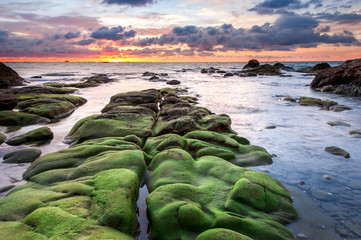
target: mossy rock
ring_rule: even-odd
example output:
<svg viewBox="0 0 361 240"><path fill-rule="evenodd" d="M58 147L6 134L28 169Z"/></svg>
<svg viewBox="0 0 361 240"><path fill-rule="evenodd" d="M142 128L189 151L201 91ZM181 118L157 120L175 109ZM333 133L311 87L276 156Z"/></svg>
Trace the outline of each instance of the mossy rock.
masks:
<svg viewBox="0 0 361 240"><path fill-rule="evenodd" d="M345 150L335 146L331 146L329 147L325 147L324 150L325 151L337 156L343 156L345 158L350 158L350 154L346 151Z"/></svg>
<svg viewBox="0 0 361 240"><path fill-rule="evenodd" d="M7 144L12 145L28 144L38 142L42 142L50 140L53 138L53 132L47 127L41 127L24 134L19 135L8 139L6 142Z"/></svg>
<svg viewBox="0 0 361 240"><path fill-rule="evenodd" d="M200 234L196 239L197 240L220 240L218 239L227 240L253 240L253 239L241 234L234 231L228 229L216 228L214 229L210 229Z"/></svg>
<svg viewBox="0 0 361 240"><path fill-rule="evenodd" d="M117 168L125 167L134 170L140 177L145 170L144 154L139 150L139 146L135 142L139 144L140 139L133 135L122 138L104 138L87 141L69 148L45 155L36 160L23 174L24 179L35 178L31 180L44 184L49 184L55 181L62 181L79 177L92 175L98 172L112 168L112 167Z"/></svg>
<svg viewBox="0 0 361 240"><path fill-rule="evenodd" d="M166 134L161 136L153 137L149 137L146 142L143 148L143 149L149 156L154 157L154 156L162 151L169 149L176 148L184 149L186 146L186 142L184 138L176 134Z"/></svg>
<svg viewBox="0 0 361 240"><path fill-rule="evenodd" d="M20 104L17 106L20 108L24 108L28 107L33 103L29 101L31 100L35 101L36 100L46 99L50 99L69 102L76 106L80 106L86 103L88 101L84 98L79 96L77 96L66 94L42 94L28 93L26 94L17 94Z"/></svg>
<svg viewBox="0 0 361 240"><path fill-rule="evenodd" d="M137 105L149 103L157 103L160 99L160 94L158 90L152 89L147 89L149 90L137 91L130 92L115 94L117 95L112 96L110 100L110 103L121 103L124 105Z"/></svg>
<svg viewBox="0 0 361 240"><path fill-rule="evenodd" d="M0 111L0 125L3 126L25 125L40 124L49 123L50 119L34 114L24 113L25 112L5 111Z"/></svg>
<svg viewBox="0 0 361 240"><path fill-rule="evenodd" d="M34 149L30 148L28 149L24 149L11 152L6 154L3 158L3 163L18 163L16 164L23 163L27 163L32 162L37 159L41 155L42 151L39 149Z"/></svg>
<svg viewBox="0 0 361 240"><path fill-rule="evenodd" d="M35 232L33 232L31 227L27 225L20 222L12 221L5 221L7 222L0 221L0 235L2 240L35 240L33 239L40 240L45 240L49 239L45 236L39 233Z"/></svg>
<svg viewBox="0 0 361 240"><path fill-rule="evenodd" d="M307 106L318 106L322 108L329 109L333 106L337 105L339 103L329 100L322 100L317 98L309 97L300 97L299 101L300 105Z"/></svg>
<svg viewBox="0 0 361 240"><path fill-rule="evenodd" d="M156 239L175 239L180 236L185 239L194 239L194 235L200 234L207 229L216 228L224 228L247 236L253 239L294 239L293 233L282 224L288 223L297 217L297 213L293 207L291 198L287 190L280 182L265 174L238 167L218 157L212 156L205 156L194 161L188 153L181 149L174 148L162 151L154 157L149 167L151 183L150 194L147 198L148 210L152 227L152 237Z"/></svg>
<svg viewBox="0 0 361 240"><path fill-rule="evenodd" d="M73 93L77 90L75 89L68 89L57 87L47 87L29 86L25 86L27 87L17 88L12 88L11 90L13 94L18 95L32 94L33 95L40 94L38 95L47 94L68 94Z"/></svg>
<svg viewBox="0 0 361 240"><path fill-rule="evenodd" d="M49 98L43 98L45 99L35 100L30 100L22 102L23 104L20 103L18 106L19 107L21 112L31 113L32 114L36 114L40 116L46 117L50 119L55 119L67 117L69 115L73 112L74 112L76 108L75 105L67 101L63 101Z"/></svg>
<svg viewBox="0 0 361 240"><path fill-rule="evenodd" d="M90 209L90 214L93 219L98 219L101 223L131 235L135 232L137 223L135 211L136 207L136 200L138 196L139 183L138 176L132 171L125 169L113 169L111 170L103 171L94 176L92 180L94 184L95 190L93 193L92 201L92 205Z"/></svg>
<svg viewBox="0 0 361 240"><path fill-rule="evenodd" d="M7 137L7 136L2 133L0 133L0 145L6 141Z"/></svg>
<svg viewBox="0 0 361 240"><path fill-rule="evenodd" d="M143 116L139 116L130 114L121 115L111 114L104 114L100 115L93 115L89 117L79 120L74 126L71 130L66 138L66 142L73 144L82 142L86 140L105 137L123 137L129 135L135 135L139 137L143 138L151 136L152 132L152 127L154 123L154 117L147 115Z"/></svg>

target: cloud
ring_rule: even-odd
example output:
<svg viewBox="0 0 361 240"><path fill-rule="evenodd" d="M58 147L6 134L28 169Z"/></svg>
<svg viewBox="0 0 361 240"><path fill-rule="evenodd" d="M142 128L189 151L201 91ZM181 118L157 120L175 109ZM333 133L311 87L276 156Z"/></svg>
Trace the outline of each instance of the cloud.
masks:
<svg viewBox="0 0 361 240"><path fill-rule="evenodd" d="M126 5L136 7L140 6L144 6L146 5L155 3L155 1L153 0L103 0L103 2L101 3L109 4Z"/></svg>
<svg viewBox="0 0 361 240"><path fill-rule="evenodd" d="M143 47L155 45L186 45L191 49L197 51L205 51L252 50L256 51L269 50L281 50L286 51L293 50L297 48L305 48L316 47L321 44L360 45L360 42L349 32L330 35L316 30L320 22L311 17L296 15L281 15L273 24L267 23L260 26L256 25L248 29L240 28L234 28L231 24L226 24L216 27L198 27L192 26L176 27L170 32L159 37L145 38L137 40L131 43L136 46L141 46Z"/></svg>
<svg viewBox="0 0 361 240"><path fill-rule="evenodd" d="M96 40L92 39L83 39L85 40L81 40L73 43L73 45L75 45L86 46L96 42Z"/></svg>
<svg viewBox="0 0 361 240"><path fill-rule="evenodd" d="M9 36L9 32L4 30L0 29L0 42L2 42L6 41Z"/></svg>
<svg viewBox="0 0 361 240"><path fill-rule="evenodd" d="M270 14L282 14L286 13L291 10L296 10L305 8L309 8L311 4L316 8L322 7L322 0L310 0L306 2L305 3L300 0L266 0L263 2L258 4L249 10L250 11L254 11L261 15Z"/></svg>
<svg viewBox="0 0 361 240"><path fill-rule="evenodd" d="M121 26L116 27L110 28L106 27L102 27L91 33L90 37L97 39L111 40L115 41L119 40L123 40L123 39L135 37L136 33L136 31L132 30L126 31L124 30L126 29Z"/></svg>
<svg viewBox="0 0 361 240"><path fill-rule="evenodd" d="M67 32L69 33L61 34L54 34L54 35L49 38L51 39L57 40L60 39L72 39L80 37L81 33L79 32Z"/></svg>
<svg viewBox="0 0 361 240"><path fill-rule="evenodd" d="M361 14L355 13L356 12L352 13L343 14L339 12L334 12L336 13L320 13L316 15L316 18L321 20L325 20L335 22L341 24L361 24Z"/></svg>
<svg viewBox="0 0 361 240"><path fill-rule="evenodd" d="M325 26L325 27L320 29L319 32L322 33L330 32L331 27L329 26Z"/></svg>

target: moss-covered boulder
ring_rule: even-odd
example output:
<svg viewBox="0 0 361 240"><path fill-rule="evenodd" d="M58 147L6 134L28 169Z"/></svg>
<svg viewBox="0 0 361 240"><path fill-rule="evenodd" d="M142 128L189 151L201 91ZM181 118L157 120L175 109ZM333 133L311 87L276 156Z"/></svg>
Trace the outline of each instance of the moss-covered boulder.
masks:
<svg viewBox="0 0 361 240"><path fill-rule="evenodd" d="M167 149L154 157L149 167L151 172L150 194L147 198L148 211L152 227L152 237L156 239L175 239L179 236L190 239L208 229L215 228L223 228L235 231L254 239L294 239L293 233L282 224L288 223L297 217L297 213L293 207L291 198L286 188L279 182L270 176L247 169L238 167L220 158L212 156L204 156L195 161L186 151L179 149Z"/></svg>
<svg viewBox="0 0 361 240"><path fill-rule="evenodd" d="M197 236L196 240L220 240L218 239L227 240L254 240L246 236L236 232L228 229L216 228L215 229L211 229L204 232Z"/></svg>
<svg viewBox="0 0 361 240"><path fill-rule="evenodd" d="M3 163L18 163L16 164L23 163L27 163L32 162L35 160L41 155L42 151L39 149L27 148L29 149L24 149L11 152L6 154L3 158Z"/></svg>
<svg viewBox="0 0 361 240"><path fill-rule="evenodd" d="M350 154L345 150L335 146L328 146L330 147L325 147L324 150L325 151L337 156L342 156L346 158L350 158Z"/></svg>
<svg viewBox="0 0 361 240"><path fill-rule="evenodd" d="M0 133L0 145L6 141L7 137L7 136L2 133Z"/></svg>
<svg viewBox="0 0 361 240"><path fill-rule="evenodd" d="M336 104L338 103L330 100L322 100L317 98L309 97L300 97L299 101L300 105L305 106L318 106L324 109L325 109L329 110L332 106L338 105Z"/></svg>
<svg viewBox="0 0 361 240"><path fill-rule="evenodd" d="M53 133L50 128L46 127L41 127L26 133L7 139L6 143L10 145L16 145L27 144L36 143L41 144L52 139L53 137Z"/></svg>
<svg viewBox="0 0 361 240"><path fill-rule="evenodd" d="M18 107L21 112L36 114L40 116L46 117L50 119L56 119L65 117L69 115L74 111L75 111L76 107L85 104L87 100L81 97L63 94L36 94L32 93L28 94L18 95L20 103L19 102Z"/></svg>
<svg viewBox="0 0 361 240"><path fill-rule="evenodd" d="M3 126L27 125L49 123L50 121L48 118L42 117L38 115L21 112L9 111L0 111L0 125Z"/></svg>

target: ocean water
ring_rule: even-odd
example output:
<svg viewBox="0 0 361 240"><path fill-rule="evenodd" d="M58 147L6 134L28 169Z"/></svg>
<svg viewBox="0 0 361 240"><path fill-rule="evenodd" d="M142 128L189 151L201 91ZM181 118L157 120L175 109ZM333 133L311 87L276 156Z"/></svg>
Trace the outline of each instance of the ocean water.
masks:
<svg viewBox="0 0 361 240"><path fill-rule="evenodd" d="M38 147L45 154L69 147L61 142L76 122L89 115L98 113L108 103L111 96L117 93L143 89L171 87L164 82L150 82L148 77L142 77L142 72L168 73L167 80L177 79L182 83L175 87L187 89L188 95L197 97L200 105L218 114L223 113L228 114L232 120L232 128L241 136L248 138L252 144L265 147L270 154L275 154L272 165L252 167L252 169L266 173L280 180L290 191L300 218L289 226L300 239L308 238L313 240L334 239L361 239L361 138L352 138L348 131L361 128L361 98L315 92L308 87L314 77L295 72L287 72L288 77L268 76L246 77L230 77L224 78L222 74L200 74L202 68L214 67L230 72L240 71L246 63L67 63L6 63L28 81L27 85L39 85L51 81L70 83L103 72L116 81L93 88L79 89L76 94L84 97L89 101L79 108L70 116L48 125L54 133L54 138L50 144ZM317 107L308 107L282 100L286 96L297 98L303 96L332 100L352 108L352 110L340 112L322 110ZM4 164L0 162L0 188L9 185L20 185L26 183L22 180L22 174L30 164ZM329 154L322 149L327 146L337 146L349 152L351 157L347 159ZM11 137L39 127L34 125L16 129L9 129L0 126L0 131ZM0 158L9 152L29 147L25 146L14 147L4 144L0 146ZM298 68L316 65L317 62L286 62L285 65ZM328 125L328 121L342 121L352 125L349 127ZM329 62L333 66L342 62ZM275 126L272 130L265 127L270 125ZM325 179L324 175L329 175L332 179ZM30 78L41 75L41 79ZM0 193L0 197L5 197L6 193ZM147 239L143 231L142 239ZM142 199L146 197L143 191ZM147 222L143 218L142 223Z"/></svg>

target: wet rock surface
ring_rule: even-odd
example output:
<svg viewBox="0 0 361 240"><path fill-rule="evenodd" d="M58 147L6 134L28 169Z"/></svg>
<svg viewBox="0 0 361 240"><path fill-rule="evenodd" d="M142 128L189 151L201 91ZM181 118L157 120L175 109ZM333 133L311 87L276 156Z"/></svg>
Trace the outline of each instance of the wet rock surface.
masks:
<svg viewBox="0 0 361 240"><path fill-rule="evenodd" d="M41 127L21 135L15 136L7 139L6 142L8 145L12 145L31 144L37 144L41 145L42 143L50 140L53 138L53 134L50 128L46 127Z"/></svg>
<svg viewBox="0 0 361 240"><path fill-rule="evenodd" d="M18 103L18 99L15 95L6 93L4 93L0 91L0 111L3 110L10 110L14 109L17 105Z"/></svg>
<svg viewBox="0 0 361 240"><path fill-rule="evenodd" d="M338 66L332 67L318 73L311 83L310 87L314 89L322 88L326 86L331 86L335 89L337 89L333 91L338 94L344 94L361 95L361 59L356 59L352 60L349 60Z"/></svg>
<svg viewBox="0 0 361 240"><path fill-rule="evenodd" d="M19 86L23 84L24 79L19 76L14 70L4 64L0 62L0 87L5 88L3 87L15 86Z"/></svg>
<svg viewBox="0 0 361 240"><path fill-rule="evenodd" d="M18 163L16 164L23 163L27 163L32 162L36 159L41 156L42 151L38 149L28 148L30 149L25 149L19 150L12 152L6 154L3 158L3 163Z"/></svg>
<svg viewBox="0 0 361 240"><path fill-rule="evenodd" d="M29 183L14 189L4 198L0 200L0 236L6 236L8 240L23 237L33 239L135 239L138 229L136 203L139 186L146 174L146 182L150 195L146 198L151 228L151 239L254 239L294 239L294 233L284 226L297 217L289 192L279 181L267 175L240 166L267 164L272 162L271 156L264 148L251 145L247 139L236 135L232 129L229 116L222 114L216 115L207 109L195 105L196 98L178 96L180 90L168 89L157 90L151 89L145 91L122 93L113 96L100 114L87 117L77 122L68 135L68 140L73 143L69 148L45 155L35 160L22 177Z"/></svg>
<svg viewBox="0 0 361 240"><path fill-rule="evenodd" d="M324 150L325 151L337 156L342 156L346 158L349 158L350 156L350 154L346 151L345 150L335 146L331 146L329 147L325 147Z"/></svg>

